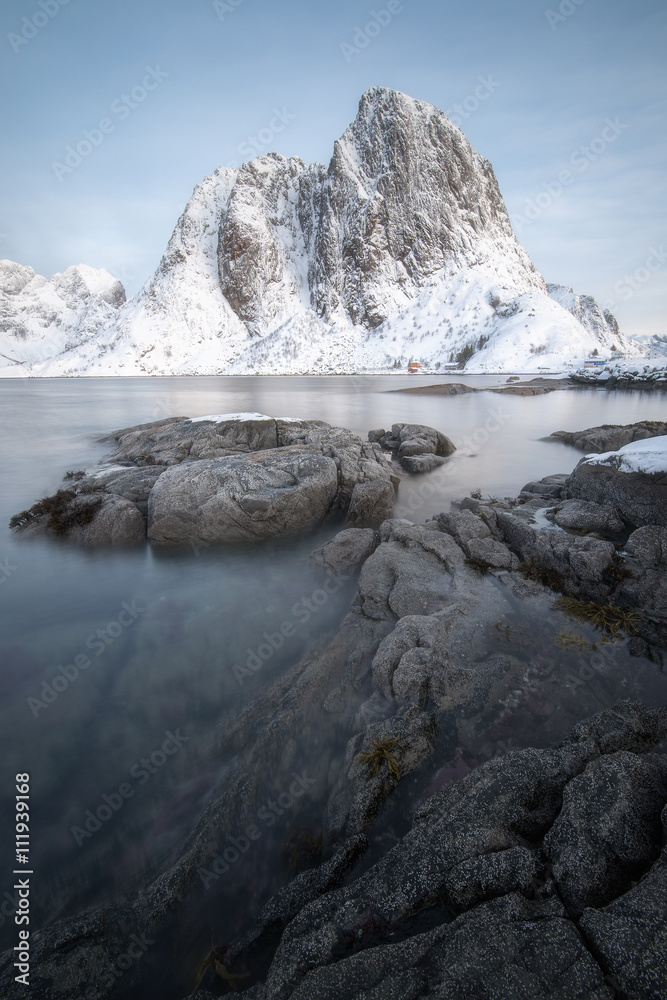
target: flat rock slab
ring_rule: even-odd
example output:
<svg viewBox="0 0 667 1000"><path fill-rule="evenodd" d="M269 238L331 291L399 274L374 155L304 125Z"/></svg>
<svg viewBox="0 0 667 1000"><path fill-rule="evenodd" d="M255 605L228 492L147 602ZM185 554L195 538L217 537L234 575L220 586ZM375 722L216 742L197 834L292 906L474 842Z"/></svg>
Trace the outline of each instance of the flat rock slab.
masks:
<svg viewBox="0 0 667 1000"><path fill-rule="evenodd" d="M577 431L557 431L548 436L545 440L554 440L569 444L588 453L601 453L617 450L627 444L635 441L667 434L667 421L642 421L628 425L602 425Z"/></svg>
<svg viewBox="0 0 667 1000"><path fill-rule="evenodd" d="M328 514L338 490L338 475L335 460L298 445L275 450L253 453L238 457L204 460L169 468L157 481L149 497L148 516L148 537L152 542L161 544L220 543L237 543L283 537L320 525Z"/></svg>

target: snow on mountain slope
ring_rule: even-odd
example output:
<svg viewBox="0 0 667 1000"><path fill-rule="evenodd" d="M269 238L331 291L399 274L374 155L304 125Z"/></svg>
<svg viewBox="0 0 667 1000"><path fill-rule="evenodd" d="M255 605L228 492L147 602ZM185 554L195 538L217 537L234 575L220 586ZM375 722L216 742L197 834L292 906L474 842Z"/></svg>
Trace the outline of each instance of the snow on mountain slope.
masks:
<svg viewBox="0 0 667 1000"><path fill-rule="evenodd" d="M653 334L655 335L645 335L637 337L636 341L646 349L646 357L649 359L658 359L663 357L667 357L667 335Z"/></svg>
<svg viewBox="0 0 667 1000"><path fill-rule="evenodd" d="M615 317L607 309L603 312L594 298L588 295L576 295L571 287L550 284L547 286L550 297L568 311L587 329L596 336L602 338L605 342L609 338L618 346L619 342L624 340ZM628 343L627 347L633 346Z"/></svg>
<svg viewBox="0 0 667 1000"><path fill-rule="evenodd" d="M328 167L274 154L259 157L236 170L221 168L199 184L179 221L157 271L136 296L114 316L103 319L94 333L66 346L57 358L32 367L32 374L173 374L390 371L402 369L413 358L432 370L454 360L467 362L467 371L561 369L578 366L594 350L631 349L610 313L603 315L594 300L557 285L548 287L515 237L490 163L476 152L460 130L437 108L392 90L376 86L363 95L355 120L336 144Z"/></svg>
<svg viewBox="0 0 667 1000"><path fill-rule="evenodd" d="M51 359L86 342L100 326L115 318L119 308L125 301L125 292L122 283L103 270L96 270L85 265L72 266L48 280L28 267L3 259L0 263L0 365L30 365Z"/></svg>

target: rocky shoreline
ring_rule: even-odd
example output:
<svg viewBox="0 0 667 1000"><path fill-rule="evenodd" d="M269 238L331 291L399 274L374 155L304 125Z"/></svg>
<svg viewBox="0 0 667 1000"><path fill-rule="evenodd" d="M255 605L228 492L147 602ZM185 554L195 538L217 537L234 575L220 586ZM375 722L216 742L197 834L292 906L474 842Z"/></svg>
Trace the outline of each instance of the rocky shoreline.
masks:
<svg viewBox="0 0 667 1000"><path fill-rule="evenodd" d="M159 517L160 479L207 473L196 494L197 512L221 478L211 477L211 462L247 492L224 488L225 509L245 510L244 532L260 521L265 538L294 530L280 498L302 495L328 498L318 509L319 523L342 521L345 527L310 556L326 585L358 574L357 592L340 627L278 678L220 734L210 758L225 766L224 776L185 841L133 893L34 934L32 993L36 998L102 1000L143 994L140 965L113 972L135 930L176 947L178 917L201 898L224 905L238 872L230 868L229 853L267 795L278 798L293 780L294 760L309 760L307 800L321 827L301 872L263 907L255 924L234 942L216 942L192 975L192 999L209 1000L232 987L251 1000L415 1000L426 997L665 1000L667 863L667 710L628 700L623 656L658 671L667 645L667 474L654 464L645 472L632 451L648 443L667 451L665 439L641 437L647 427L605 429L630 438L620 451L584 457L572 472L529 483L512 499L470 497L422 525L390 516L395 481L417 458L446 460L448 438L433 429L404 424L371 432L367 443L338 427L254 416L248 420L163 421L113 434L116 467L84 475L63 513L69 541L97 544L85 535L119 498L134 506L143 526L140 542L212 544L212 524L229 530L221 511L187 520L183 500ZM530 717L541 719L542 747L498 747ZM13 980L12 955L4 953L0 977L7 1000L23 995ZM68 525L69 509L102 498L87 525ZM16 527L24 534L54 531L44 510ZM405 815L388 844L377 834L397 813ZM586 446L600 428L571 433ZM563 716L585 720L563 727ZM335 755L343 732L346 751Z"/></svg>

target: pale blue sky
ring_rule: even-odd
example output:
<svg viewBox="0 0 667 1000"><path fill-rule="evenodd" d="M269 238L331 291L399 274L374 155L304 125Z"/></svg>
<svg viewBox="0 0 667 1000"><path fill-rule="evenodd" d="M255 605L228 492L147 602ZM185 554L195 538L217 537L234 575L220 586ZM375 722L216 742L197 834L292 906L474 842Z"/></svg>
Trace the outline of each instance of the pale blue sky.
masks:
<svg viewBox="0 0 667 1000"><path fill-rule="evenodd" d="M247 160L253 135L262 149L328 163L333 143L355 116L359 96L374 83L391 87L435 104L455 117L457 103L465 112L459 123L475 147L492 162L518 236L545 277L610 302L627 334L667 333L667 201L665 194L667 8L661 0L524 0L449 2L445 0L347 0L317 5L285 0L202 0L68 0L5 0L0 13L3 142L1 148L0 255L28 264L47 276L76 262L109 269L134 293L155 268L175 223L196 183L218 166ZM99 144L68 173L52 166L106 118L108 133L91 132ZM351 51L357 29L374 20L373 10L385 24L359 51ZM482 77L492 93L480 102L474 95ZM569 182L558 190L561 171L569 169Z"/></svg>

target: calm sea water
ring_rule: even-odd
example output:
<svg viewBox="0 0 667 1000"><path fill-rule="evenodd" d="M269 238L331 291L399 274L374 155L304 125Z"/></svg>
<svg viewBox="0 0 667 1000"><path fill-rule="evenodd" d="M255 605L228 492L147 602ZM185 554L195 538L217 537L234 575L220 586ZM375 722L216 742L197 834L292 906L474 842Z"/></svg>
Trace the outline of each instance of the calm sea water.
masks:
<svg viewBox="0 0 667 1000"><path fill-rule="evenodd" d="M37 874L32 901L35 924L74 912L127 888L190 827L220 776L221 763L209 751L220 723L231 718L276 675L342 619L356 587L341 591L273 656L262 671L240 685L233 671L289 614L292 607L320 585L306 563L308 554L327 533L260 548L177 553L154 550L89 552L44 539L17 541L6 527L10 516L60 486L64 471L94 466L108 449L97 439L115 429L168 416L247 411L324 420L366 436L368 430L401 422L429 423L448 435L459 448L443 472L402 483L398 498L399 511L421 522L476 488L495 496L514 495L526 481L573 468L581 456L569 446L540 440L551 431L664 417L664 400L658 395L591 390L559 391L540 397L506 397L486 391L454 397L403 394L392 390L436 381L431 377L293 377L25 380L0 381L2 496L0 500L0 747L2 752L0 838L7 852L4 873L12 860L14 774L30 772L32 816L31 861ZM665 700L664 678L653 665L634 659L639 694L653 701ZM14 922L9 918L12 878L5 874L0 889L0 946L14 945ZM276 868L271 838L265 838L253 876L252 899L266 896L262 872ZM542 742L539 717L527 710L518 743ZM92 834L84 829L86 817L106 804L109 815ZM491 377L466 379L478 388L503 383ZM45 708L30 699L42 700L45 680L55 695ZM161 990L160 996L184 995L180 984ZM570 711L587 714L586 701ZM121 785L133 793L118 797Z"/></svg>

